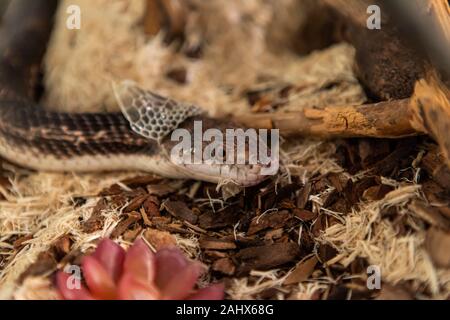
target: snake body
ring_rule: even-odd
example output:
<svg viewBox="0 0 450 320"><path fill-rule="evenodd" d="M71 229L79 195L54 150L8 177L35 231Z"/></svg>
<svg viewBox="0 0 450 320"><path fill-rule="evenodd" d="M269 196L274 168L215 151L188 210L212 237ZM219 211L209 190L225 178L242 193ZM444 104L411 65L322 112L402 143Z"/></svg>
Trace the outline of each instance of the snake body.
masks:
<svg viewBox="0 0 450 320"><path fill-rule="evenodd" d="M230 179L241 185L254 185L263 179L258 165L216 165L179 165L171 162L168 153L174 143L167 137L162 136L155 139L138 130L140 125L132 122L133 114L121 113L61 113L47 111L36 103L38 94L38 75L41 63L52 28L52 20L58 4L58 0L14 0L7 11L0 32L0 156L14 163L37 170L50 171L69 171L78 172L122 170L143 170L173 178L189 178L213 182ZM158 108L171 107L184 117L172 122L173 126L165 129L184 128L192 133L194 121L202 121L204 129L217 128L224 131L235 124L213 119L197 112L194 106L179 104L175 101L144 92L139 96L131 96L132 100L125 100L123 108L128 109L128 104L145 103L151 107L159 103ZM143 118L148 122L161 121L153 118L152 108ZM161 99L166 99L164 104L160 103Z"/></svg>

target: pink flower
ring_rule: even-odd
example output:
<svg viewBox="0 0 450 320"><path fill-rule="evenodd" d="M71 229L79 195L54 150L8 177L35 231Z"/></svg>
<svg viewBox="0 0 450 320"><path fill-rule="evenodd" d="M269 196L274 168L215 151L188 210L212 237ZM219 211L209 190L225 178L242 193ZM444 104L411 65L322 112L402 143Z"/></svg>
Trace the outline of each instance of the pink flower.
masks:
<svg viewBox="0 0 450 320"><path fill-rule="evenodd" d="M165 248L154 254L147 246L142 239L137 240L127 252L111 240L106 239L101 241L94 253L85 257L82 262L82 270L86 285L82 285L75 288L67 284L73 282L71 274L59 271L56 277L57 287L62 297L67 300L112 300L116 299L125 300L221 300L224 296L224 290L222 285L218 284L207 287L194 292L193 288L204 269L201 263L189 261L178 248Z"/></svg>

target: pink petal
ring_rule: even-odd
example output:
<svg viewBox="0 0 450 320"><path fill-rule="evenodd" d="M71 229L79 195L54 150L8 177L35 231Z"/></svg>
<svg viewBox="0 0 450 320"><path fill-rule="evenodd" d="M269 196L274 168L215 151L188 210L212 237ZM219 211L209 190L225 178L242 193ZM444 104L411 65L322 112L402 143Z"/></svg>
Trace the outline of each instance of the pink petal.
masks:
<svg viewBox="0 0 450 320"><path fill-rule="evenodd" d="M124 263L124 274L132 275L135 280L144 284L149 284L153 282L155 274L155 259L154 255L142 239L138 239L131 248L127 251Z"/></svg>
<svg viewBox="0 0 450 320"><path fill-rule="evenodd" d="M135 279L132 274L125 274L119 282L118 291L118 299L123 300L158 300L160 297L160 293L154 285L150 283L143 283Z"/></svg>
<svg viewBox="0 0 450 320"><path fill-rule="evenodd" d="M93 296L99 299L104 300L108 300L115 299L116 295L116 286L113 280L107 271L98 260L91 256L87 256L83 258L82 265L83 275L86 281L88 287Z"/></svg>
<svg viewBox="0 0 450 320"><path fill-rule="evenodd" d="M189 264L189 262L183 253L177 248L165 248L160 250L156 254L156 268L157 272L155 281L158 287L162 288L166 287L173 277L178 274L186 268Z"/></svg>
<svg viewBox="0 0 450 320"><path fill-rule="evenodd" d="M203 270L203 266L198 263L191 263L177 274L173 276L170 280L164 287L160 287L164 299L171 300L179 300L184 299L191 294L199 276L200 276ZM165 272L165 270L157 270L160 272Z"/></svg>
<svg viewBox="0 0 450 320"><path fill-rule="evenodd" d="M125 250L113 241L109 239L104 239L98 244L97 248L92 256L97 259L100 263L105 269L114 281L117 283L119 279L122 272L123 264L125 257Z"/></svg>
<svg viewBox="0 0 450 320"><path fill-rule="evenodd" d="M85 287L81 284L79 289L75 288L69 288L68 283L73 281L69 278L72 276L62 271L59 271L56 276L56 285L59 292L63 299L68 300L92 300L94 299Z"/></svg>
<svg viewBox="0 0 450 320"><path fill-rule="evenodd" d="M224 298L224 285L222 284L214 284L210 286L202 289L190 296L188 300L223 300Z"/></svg>

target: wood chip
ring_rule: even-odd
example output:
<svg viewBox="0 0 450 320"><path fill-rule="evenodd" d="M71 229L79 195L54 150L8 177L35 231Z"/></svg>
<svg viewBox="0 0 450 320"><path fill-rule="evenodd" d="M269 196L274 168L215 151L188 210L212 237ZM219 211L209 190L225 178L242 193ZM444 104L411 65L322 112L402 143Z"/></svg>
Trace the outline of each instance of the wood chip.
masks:
<svg viewBox="0 0 450 320"><path fill-rule="evenodd" d="M50 272L56 269L57 262L53 253L48 251L42 251L38 256L35 262L30 265L25 272L22 273L19 277L19 283L24 282L22 281L28 277L36 276L40 276Z"/></svg>
<svg viewBox="0 0 450 320"><path fill-rule="evenodd" d="M123 240L129 242L133 243L141 232L142 232L143 228L140 226L138 226L134 229L128 230L124 232L122 236Z"/></svg>
<svg viewBox="0 0 450 320"><path fill-rule="evenodd" d="M440 207L435 207L440 213L441 214L448 219L450 219L450 207L448 206L444 206Z"/></svg>
<svg viewBox="0 0 450 320"><path fill-rule="evenodd" d="M152 223L150 219L149 218L149 217L144 209L145 208L141 208L139 212L140 212L141 216L143 221L146 226L152 226Z"/></svg>
<svg viewBox="0 0 450 320"><path fill-rule="evenodd" d="M327 177L329 181L330 181L332 185L338 192L342 192L346 186L349 180L344 174L338 173L332 173L327 176Z"/></svg>
<svg viewBox="0 0 450 320"><path fill-rule="evenodd" d="M57 239L54 243L52 247L54 251L56 257L58 261L64 257L70 252L72 244L72 241L69 235L64 235Z"/></svg>
<svg viewBox="0 0 450 320"><path fill-rule="evenodd" d="M211 259L216 260L214 259L219 259L228 257L228 253L220 251L212 250L205 250L204 253L205 256Z"/></svg>
<svg viewBox="0 0 450 320"><path fill-rule="evenodd" d="M311 230L314 236L317 237L326 229L327 225L327 216L323 214L320 214L316 220L315 220Z"/></svg>
<svg viewBox="0 0 450 320"><path fill-rule="evenodd" d="M134 223L140 220L141 219L141 215L137 212L131 212L133 213L129 213L127 218L119 223L113 231L110 236L113 240L114 239L120 236Z"/></svg>
<svg viewBox="0 0 450 320"><path fill-rule="evenodd" d="M158 230L156 229L148 229L144 232L143 236L156 250L160 250L162 248L172 246L176 246L177 242L174 236L167 232Z"/></svg>
<svg viewBox="0 0 450 320"><path fill-rule="evenodd" d="M237 248L235 243L232 241L222 239L218 239L207 237L201 237L199 240L199 245L202 249L219 250L232 250Z"/></svg>
<svg viewBox="0 0 450 320"><path fill-rule="evenodd" d="M152 195L160 197L164 197L176 192L179 188L176 186L171 185L167 184L153 184L147 186L147 190L150 195Z"/></svg>
<svg viewBox="0 0 450 320"><path fill-rule="evenodd" d="M440 268L450 268L450 232L446 232L437 228L430 228L427 233L426 238L425 245L428 252L435 265Z"/></svg>
<svg viewBox="0 0 450 320"><path fill-rule="evenodd" d="M300 253L300 249L298 245L294 243L278 243L270 245L246 248L239 251L234 257L239 261L238 268L239 274L247 273L253 270L270 270L296 260Z"/></svg>
<svg viewBox="0 0 450 320"><path fill-rule="evenodd" d="M371 201L375 201L383 199L385 195L392 191L393 191L393 187L385 185L378 185L367 188L363 193L362 198L365 200Z"/></svg>
<svg viewBox="0 0 450 320"><path fill-rule="evenodd" d="M303 209L305 208L309 198L310 192L311 194L312 184L308 182L305 185L300 191L297 197L297 202L296 204L298 208Z"/></svg>
<svg viewBox="0 0 450 320"><path fill-rule="evenodd" d="M152 217L151 220L152 224L153 224L157 226L162 226L167 225L171 223L172 219L171 217L163 216L159 217Z"/></svg>
<svg viewBox="0 0 450 320"><path fill-rule="evenodd" d="M407 140L402 140L394 150L387 156L383 159L374 164L371 168L373 172L382 176L388 176L392 174L398 168L400 163L408 159L412 154L415 150L415 143L408 142Z"/></svg>
<svg viewBox="0 0 450 320"><path fill-rule="evenodd" d="M234 274L236 270L236 268L234 264L231 259L227 258L224 258L217 260L213 263L212 268L213 270L230 276Z"/></svg>
<svg viewBox="0 0 450 320"><path fill-rule="evenodd" d="M196 224L198 220L198 216L194 214L192 210L188 208L186 204L184 202L178 201L170 201L170 200L163 203L162 206L165 209L173 216L182 220L185 220L192 224Z"/></svg>
<svg viewBox="0 0 450 320"><path fill-rule="evenodd" d="M338 254L337 250L333 247L329 245L325 244L326 245L321 245L320 244L318 252L320 260L329 266L332 265L334 265L334 260L333 260L337 255Z"/></svg>
<svg viewBox="0 0 450 320"><path fill-rule="evenodd" d="M247 232L248 235L252 235L257 233L268 228L278 228L282 227L294 216L286 210L281 210L283 211L266 213L256 217L252 220L249 228Z"/></svg>
<svg viewBox="0 0 450 320"><path fill-rule="evenodd" d="M431 207L424 202L415 200L409 205L409 209L421 218L433 226L440 227L450 231L450 220L443 216L437 208Z"/></svg>
<svg viewBox="0 0 450 320"><path fill-rule="evenodd" d="M446 194L445 190L435 182L431 180L427 181L425 181L422 185L422 190L425 195L426 199L431 203L441 203L450 202L447 195Z"/></svg>
<svg viewBox="0 0 450 320"><path fill-rule="evenodd" d="M318 214L316 213L310 212L312 211L297 208L293 210L293 214L302 220L302 221L307 222L311 221L317 218Z"/></svg>
<svg viewBox="0 0 450 320"><path fill-rule="evenodd" d="M307 280L313 272L318 262L317 256L313 256L299 263L292 272L286 279L283 284L287 285L296 284Z"/></svg>
<svg viewBox="0 0 450 320"><path fill-rule="evenodd" d="M151 184L155 184L161 182L163 179L161 177L154 175L141 175L143 176L138 176L120 181L125 185L131 188L144 187Z"/></svg>
<svg viewBox="0 0 450 320"><path fill-rule="evenodd" d="M89 234L102 229L105 218L102 213L108 208L108 204L106 200L102 197L97 203L95 207L93 208L92 213L89 219L83 222L82 221L81 227L84 232Z"/></svg>
<svg viewBox="0 0 450 320"><path fill-rule="evenodd" d="M148 216L149 217L153 217L160 216L160 212L159 207L160 209L160 203L158 199L154 196L150 195L151 196L148 196L142 206Z"/></svg>
<svg viewBox="0 0 450 320"><path fill-rule="evenodd" d="M137 211L143 204L147 199L148 197L148 195L140 195L131 200L131 201L123 210L124 213L128 213L133 211Z"/></svg>
<svg viewBox="0 0 450 320"><path fill-rule="evenodd" d="M278 228L280 229L276 229L268 231L264 236L264 238L266 241L270 241L281 238L283 236L284 230L283 228Z"/></svg>
<svg viewBox="0 0 450 320"><path fill-rule="evenodd" d="M208 230L218 229L227 227L231 227L235 225L242 218L243 214L241 209L237 206L230 206L219 212L206 212L199 216L199 221L198 221L201 228Z"/></svg>
<svg viewBox="0 0 450 320"><path fill-rule="evenodd" d="M15 250L19 250L25 246L25 242L30 240L33 239L33 235L31 234L27 235L26 235L19 238L15 241L14 240L13 246Z"/></svg>
<svg viewBox="0 0 450 320"><path fill-rule="evenodd" d="M438 147L435 147L428 152L423 158L421 162L422 166L429 175L433 177L436 182L445 189L450 190L450 170L445 163L445 159L440 152Z"/></svg>

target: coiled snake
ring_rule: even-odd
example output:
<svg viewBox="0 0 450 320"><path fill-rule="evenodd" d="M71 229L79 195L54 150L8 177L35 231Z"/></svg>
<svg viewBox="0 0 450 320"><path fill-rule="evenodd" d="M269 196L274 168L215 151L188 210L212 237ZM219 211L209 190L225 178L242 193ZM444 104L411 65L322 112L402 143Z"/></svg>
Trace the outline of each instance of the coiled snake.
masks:
<svg viewBox="0 0 450 320"><path fill-rule="evenodd" d="M52 28L52 20L58 4L58 0L14 0L7 10L0 31L0 155L14 163L37 170L50 171L79 171L143 170L173 178L189 178L213 182L229 179L240 185L247 186L253 185L263 180L260 165L192 164L177 164L171 161L168 155L174 144L167 136L174 128L182 128L192 132L194 121L201 120L204 130L215 128L225 132L226 128L233 128L233 123L212 119L201 113L196 107L174 101L140 89L133 85L126 84L118 94L123 113L110 113L78 114L49 112L36 103L38 76L40 66Z"/></svg>

